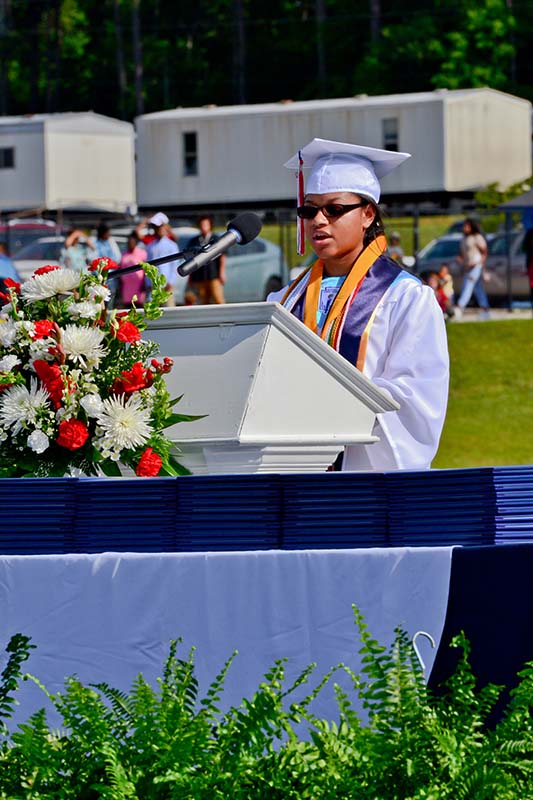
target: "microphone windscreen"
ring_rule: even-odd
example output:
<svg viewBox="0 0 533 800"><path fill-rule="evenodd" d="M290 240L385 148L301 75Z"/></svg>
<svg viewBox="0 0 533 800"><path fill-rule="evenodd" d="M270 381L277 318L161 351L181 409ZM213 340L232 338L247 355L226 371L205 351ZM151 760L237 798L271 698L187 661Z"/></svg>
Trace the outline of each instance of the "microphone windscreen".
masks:
<svg viewBox="0 0 533 800"><path fill-rule="evenodd" d="M262 227L261 219L255 214L251 212L245 212L235 217L227 226L227 230L233 230L237 232L242 240L238 244L247 244L257 237Z"/></svg>

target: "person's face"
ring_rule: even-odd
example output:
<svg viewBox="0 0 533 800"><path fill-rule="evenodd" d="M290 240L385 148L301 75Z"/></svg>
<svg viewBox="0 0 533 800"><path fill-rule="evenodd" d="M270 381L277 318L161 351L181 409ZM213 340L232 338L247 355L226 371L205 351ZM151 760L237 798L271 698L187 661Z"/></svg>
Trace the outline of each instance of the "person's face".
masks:
<svg viewBox="0 0 533 800"><path fill-rule="evenodd" d="M199 227L201 235L205 237L211 232L212 228L210 219L206 218L199 219Z"/></svg>
<svg viewBox="0 0 533 800"><path fill-rule="evenodd" d="M133 251L137 245L137 238L135 237L129 237L127 241L127 246L129 251L133 253Z"/></svg>
<svg viewBox="0 0 533 800"><path fill-rule="evenodd" d="M448 266L442 266L439 272L439 276L442 278L443 278L447 277L450 273Z"/></svg>
<svg viewBox="0 0 533 800"><path fill-rule="evenodd" d="M471 234L472 233L472 229L470 224L469 222L465 222L463 225L463 233L467 236Z"/></svg>
<svg viewBox="0 0 533 800"><path fill-rule="evenodd" d="M428 284L433 290L437 290L439 287L439 281L437 276L435 275L430 275L428 279Z"/></svg>
<svg viewBox="0 0 533 800"><path fill-rule="evenodd" d="M326 262L343 259L353 256L353 261L362 249L365 232L372 222L375 215L373 207L369 205L351 210L339 217L329 219L321 209L312 220L305 220L305 231L306 237L317 256ZM346 205L354 204L360 202L362 198L351 192L336 192L324 194L308 194L305 198L305 205L322 206L331 203Z"/></svg>

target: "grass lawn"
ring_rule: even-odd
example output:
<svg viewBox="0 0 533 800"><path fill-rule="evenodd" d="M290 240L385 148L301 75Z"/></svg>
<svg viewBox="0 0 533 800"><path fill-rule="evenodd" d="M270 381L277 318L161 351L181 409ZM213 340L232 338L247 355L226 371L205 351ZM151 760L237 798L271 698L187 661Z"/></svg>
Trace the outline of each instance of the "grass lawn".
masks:
<svg viewBox="0 0 533 800"><path fill-rule="evenodd" d="M449 324L447 328L451 363L451 384L447 417L439 450L432 466L436 468L447 468L523 464L533 464L533 320L508 320L478 323Z"/></svg>

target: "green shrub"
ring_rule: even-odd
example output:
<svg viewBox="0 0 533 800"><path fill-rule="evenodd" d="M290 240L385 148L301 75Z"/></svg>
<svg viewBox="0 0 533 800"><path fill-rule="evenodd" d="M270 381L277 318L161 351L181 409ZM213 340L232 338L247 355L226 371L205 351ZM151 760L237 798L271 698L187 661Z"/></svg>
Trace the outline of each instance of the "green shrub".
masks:
<svg viewBox="0 0 533 800"><path fill-rule="evenodd" d="M277 661L252 696L223 714L218 707L232 656L202 697L194 673L193 651L184 660L178 656L178 644L173 641L162 677L155 689L139 676L128 694L105 685L85 686L72 677L66 680L64 691L54 695L44 692L63 720L64 729L53 731L41 709L9 736L4 722L13 712L13 695L31 647L27 638L17 634L7 646L11 656L0 680L0 724L4 725L0 750L0 797L5 798L149 799L270 800L353 798L359 800L526 800L533 797L533 737L532 706L533 664L525 667L502 720L491 731L485 723L501 691L493 685L477 690L468 659L468 644L461 635L454 643L460 653L459 664L440 697L431 696L407 634L398 628L393 644L387 650L372 638L357 608L354 616L361 640L362 669L360 675L340 664L301 700L294 700L294 692L308 682L315 666L307 667L292 685L286 686L284 660ZM339 717L333 722L318 718L312 712L313 701L327 682L334 682ZM333 681L340 671L349 676L349 692ZM368 716L363 724L352 695ZM302 722L308 727L301 736Z"/></svg>

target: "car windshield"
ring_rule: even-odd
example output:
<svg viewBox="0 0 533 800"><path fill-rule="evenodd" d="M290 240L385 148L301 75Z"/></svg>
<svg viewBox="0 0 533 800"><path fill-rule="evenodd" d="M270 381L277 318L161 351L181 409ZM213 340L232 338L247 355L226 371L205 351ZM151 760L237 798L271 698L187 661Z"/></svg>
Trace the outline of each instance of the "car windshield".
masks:
<svg viewBox="0 0 533 800"><path fill-rule="evenodd" d="M20 258L23 251L38 239L46 235L46 229L42 228L30 228L26 229L8 226L2 233L2 237L7 240L8 248L12 257Z"/></svg>
<svg viewBox="0 0 533 800"><path fill-rule="evenodd" d="M498 255L498 256L507 254L507 236L496 236L489 244L489 255ZM511 240L511 248L517 239L520 234L514 233Z"/></svg>
<svg viewBox="0 0 533 800"><path fill-rule="evenodd" d="M431 247L429 247L425 253L421 254L421 259L438 258L453 258L457 256L459 252L459 244L460 242L457 238L452 240L442 240L438 241Z"/></svg>
<svg viewBox="0 0 533 800"><path fill-rule="evenodd" d="M16 261L26 260L53 259L59 258L63 244L62 240L50 242L42 241L35 241L28 244L16 254Z"/></svg>

